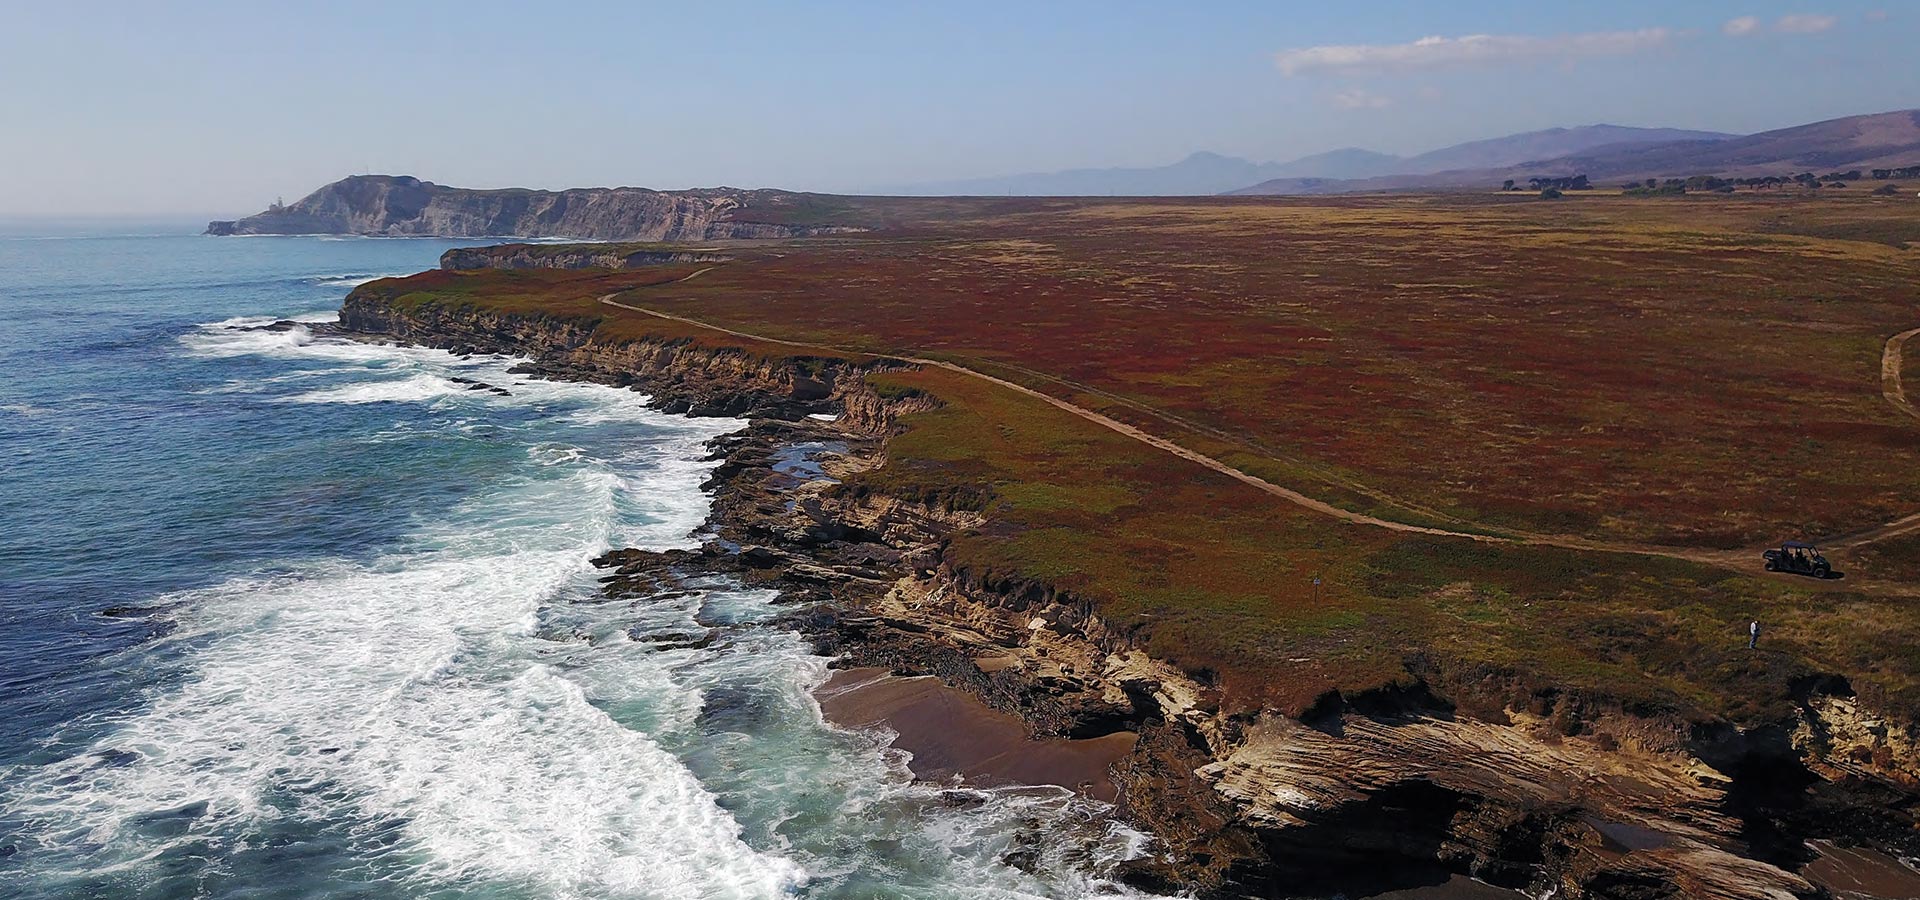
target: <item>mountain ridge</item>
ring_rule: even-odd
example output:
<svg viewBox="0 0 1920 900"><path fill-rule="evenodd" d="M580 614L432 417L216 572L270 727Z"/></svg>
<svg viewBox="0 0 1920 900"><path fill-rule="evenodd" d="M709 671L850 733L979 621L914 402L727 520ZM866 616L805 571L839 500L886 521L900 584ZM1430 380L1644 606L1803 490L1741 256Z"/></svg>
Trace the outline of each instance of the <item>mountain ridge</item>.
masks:
<svg viewBox="0 0 1920 900"><path fill-rule="evenodd" d="M1649 128L1598 124L1568 128L1551 128L1462 143L1406 157L1355 147L1340 148L1283 162L1258 162L1208 151L1198 151L1166 166L1086 168L927 182L896 186L876 193L906 196L1194 196L1227 192L1262 181L1286 178L1336 180L1433 173L1447 169L1487 165L1512 165L1612 144L1662 142L1681 139L1708 140L1734 139L1738 135L1671 128Z"/></svg>
<svg viewBox="0 0 1920 900"><path fill-rule="evenodd" d="M1608 144L1551 158L1477 168L1463 168L1424 174L1392 175L1342 180L1285 178L1268 180L1226 193L1240 195L1317 194L1407 190L1435 190L1499 185L1502 181L1583 174L1597 182L1706 175L1735 177L1898 167L1920 164L1920 108L1835 118L1727 139Z"/></svg>

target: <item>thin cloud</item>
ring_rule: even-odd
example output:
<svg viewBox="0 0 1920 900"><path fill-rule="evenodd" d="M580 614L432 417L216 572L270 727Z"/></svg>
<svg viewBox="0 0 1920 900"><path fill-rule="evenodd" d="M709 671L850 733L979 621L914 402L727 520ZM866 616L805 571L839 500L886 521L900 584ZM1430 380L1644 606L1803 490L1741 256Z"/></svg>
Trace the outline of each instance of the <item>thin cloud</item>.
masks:
<svg viewBox="0 0 1920 900"><path fill-rule="evenodd" d="M1355 88L1334 94L1331 99L1334 106L1343 109L1384 109L1394 104L1390 98L1359 88Z"/></svg>
<svg viewBox="0 0 1920 900"><path fill-rule="evenodd" d="M1834 16L1821 14L1794 14L1784 16L1775 23L1774 31L1787 34L1810 34L1824 32L1834 27L1839 20Z"/></svg>
<svg viewBox="0 0 1920 900"><path fill-rule="evenodd" d="M1550 36L1499 35L1429 36L1409 43L1380 45L1330 45L1284 50L1275 55L1276 66L1288 76L1320 72L1344 73L1429 69L1468 65L1488 65L1540 60L1571 60L1581 58L1630 55L1654 49L1668 43L1676 34L1668 28L1650 28L1631 31L1597 32Z"/></svg>
<svg viewBox="0 0 1920 900"><path fill-rule="evenodd" d="M1761 20L1754 16L1742 16L1730 20L1723 25L1722 30L1724 34L1731 36L1747 36L1757 33L1761 27Z"/></svg>

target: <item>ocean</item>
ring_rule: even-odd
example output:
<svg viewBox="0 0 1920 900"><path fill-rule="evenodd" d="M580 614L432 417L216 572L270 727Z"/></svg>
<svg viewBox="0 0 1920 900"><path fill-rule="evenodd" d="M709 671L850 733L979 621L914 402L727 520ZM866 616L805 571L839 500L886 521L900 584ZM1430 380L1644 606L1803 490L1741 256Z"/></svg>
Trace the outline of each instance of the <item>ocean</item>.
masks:
<svg viewBox="0 0 1920 900"><path fill-rule="evenodd" d="M0 601L0 895L27 898L693 898L1074 897L1125 893L1102 875L1147 840L1108 818L1105 807L1056 789L960 790L914 782L884 737L826 725L810 692L828 677L828 661L775 622L775 594L715 578L690 593L606 602L588 560L612 547L696 547L706 510L704 443L744 423L664 416L631 391L510 375L511 359L363 344L259 326L278 320L327 321L354 283L432 267L453 241L300 237L210 238L182 227L5 227L0 235Z"/></svg>

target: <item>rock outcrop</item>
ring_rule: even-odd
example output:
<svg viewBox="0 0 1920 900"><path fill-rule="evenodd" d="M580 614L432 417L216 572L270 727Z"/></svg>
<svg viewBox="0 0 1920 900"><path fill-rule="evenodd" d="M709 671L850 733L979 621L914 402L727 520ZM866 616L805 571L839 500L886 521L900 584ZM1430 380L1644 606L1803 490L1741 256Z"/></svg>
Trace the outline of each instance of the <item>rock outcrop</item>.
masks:
<svg viewBox="0 0 1920 900"><path fill-rule="evenodd" d="M1802 876L1810 839L1834 839L1903 856L1920 852L1910 781L1915 755L1911 732L1872 717L1840 684L1809 684L1795 719L1743 732L1726 725L1637 716L1596 702L1467 714L1444 698L1458 678L1431 666L1409 666L1423 681L1390 697L1334 697L1304 717L1223 709L1208 674L1182 671L1148 655L1085 600L1040 581L972 570L952 549L954 537L994 527L982 512L874 492L859 477L881 464L902 417L938 404L924 394L881 396L863 375L899 362L816 358L767 359L680 341L595 342L591 322L446 308L394 309L372 291L357 291L341 311L341 326L350 332L460 350L516 352L539 374L635 386L665 409L701 414L761 416L749 429L718 440L711 544L699 552L619 551L602 559L610 596L639 596L685 572L728 571L751 583L779 586L797 608L790 621L843 663L939 677L1024 720L1039 737L1088 738L1130 731L1139 738L1113 772L1120 813L1154 834L1155 850L1112 874L1152 890L1221 898L1356 895L1462 874L1536 896L1615 898L1818 898L1825 892ZM783 452L801 442L827 446L817 479L782 470Z"/></svg>
<svg viewBox="0 0 1920 900"><path fill-rule="evenodd" d="M1498 721L1464 716L1415 689L1395 698L1360 698L1304 720L1271 712L1225 712L1205 674L1183 672L1146 654L1078 597L1037 581L972 572L950 550L954 536L993 527L982 513L860 490L860 474L880 464L901 410L822 423L762 421L720 442L712 528L721 540L679 563L780 587L801 609L791 619L842 665L937 677L1025 720L1036 738L1095 738L1130 732L1139 738L1113 772L1122 815L1155 835L1154 853L1107 873L1150 889L1219 898L1355 895L1466 875L1525 894L1582 897L1816 898L1824 894L1796 870L1808 859L1804 838L1837 836L1897 851L1913 844L1901 794L1816 778L1802 747L1808 727L1839 735L1874 727L1833 725L1843 705L1827 694L1811 696L1798 730L1686 737L1684 724L1592 711L1584 733L1568 736L1565 722L1515 709ZM783 450L798 443L821 447L823 479L797 482L778 471ZM657 578L657 569L629 563L607 580L616 594L631 580Z"/></svg>
<svg viewBox="0 0 1920 900"><path fill-rule="evenodd" d="M447 187L408 176L364 175L349 177L320 188L299 201L238 220L210 222L207 235L312 234L462 237L565 237L585 240L680 241L781 238L859 230L854 224L833 219L852 208L834 198L774 190L710 189L659 191L629 187L572 189L557 192L521 189L480 190Z"/></svg>
<svg viewBox="0 0 1920 900"><path fill-rule="evenodd" d="M369 290L356 290L344 301L339 320L341 331L356 336L378 336L465 353L498 353L532 357L522 370L543 377L594 382L634 388L650 395L654 405L669 412L705 416L761 416L793 420L824 409L841 410L850 427L884 429L902 406L881 401L858 375L900 364L881 359L857 365L841 360L796 356L776 361L725 348L700 347L684 341L638 340L607 343L593 341L591 321L529 317L482 310L431 306L401 313Z"/></svg>

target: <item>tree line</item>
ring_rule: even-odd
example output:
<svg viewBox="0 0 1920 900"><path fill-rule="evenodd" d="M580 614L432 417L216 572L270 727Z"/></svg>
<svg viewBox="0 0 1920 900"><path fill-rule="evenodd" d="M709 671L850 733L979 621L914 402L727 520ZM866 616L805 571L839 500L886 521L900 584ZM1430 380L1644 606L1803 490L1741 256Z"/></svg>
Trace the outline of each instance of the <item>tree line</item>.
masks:
<svg viewBox="0 0 1920 900"><path fill-rule="evenodd" d="M1809 171L1795 174L1731 178L1707 175L1629 182L1621 186L1624 193L1635 196L1678 195L1697 192L1732 193L1741 188L1759 191L1794 186L1808 189L1841 188L1870 177L1874 180L1885 181L1897 178L1920 178L1920 166L1874 169L1867 172L1857 169L1821 176ZM1593 187L1588 176L1582 175L1534 177L1527 179L1527 189L1555 198L1567 190L1589 190ZM1501 191L1517 191L1521 189L1515 179L1503 181ZM1897 185L1885 185L1874 191L1875 194L1890 195L1897 192Z"/></svg>
<svg viewBox="0 0 1920 900"><path fill-rule="evenodd" d="M1557 177L1534 177L1528 179L1528 189L1535 191L1556 190L1591 190L1592 186L1587 175L1580 175ZM1510 179L1503 182L1502 191L1514 191L1519 189L1515 180Z"/></svg>
<svg viewBox="0 0 1920 900"><path fill-rule="evenodd" d="M1791 175L1780 175L1734 178L1700 175L1682 179L1670 178L1663 181L1649 178L1642 182L1631 182L1622 186L1624 193L1637 196L1683 194L1693 192L1733 193L1738 187L1753 190L1770 190L1793 186L1807 189L1846 188L1850 182L1862 180L1862 173L1859 169L1818 176L1809 171ZM1873 170L1879 181L1878 173L1885 172L1891 177L1920 177L1920 166L1901 169ZM1892 184L1876 190L1876 194L1893 194L1897 189Z"/></svg>

